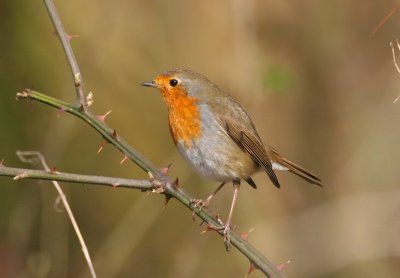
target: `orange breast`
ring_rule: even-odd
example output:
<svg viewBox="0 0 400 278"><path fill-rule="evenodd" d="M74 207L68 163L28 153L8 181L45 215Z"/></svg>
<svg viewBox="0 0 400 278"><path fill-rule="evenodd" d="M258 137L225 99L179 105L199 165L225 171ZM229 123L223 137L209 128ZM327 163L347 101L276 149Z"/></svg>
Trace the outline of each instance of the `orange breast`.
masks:
<svg viewBox="0 0 400 278"><path fill-rule="evenodd" d="M174 140L175 144L179 141L183 141L186 147L192 148L192 140L200 137L202 132L201 128L201 124L200 113L197 99L180 92L178 88L174 88L174 91L170 90L167 92L162 92L166 103L168 107L169 111L169 120L170 130Z"/></svg>

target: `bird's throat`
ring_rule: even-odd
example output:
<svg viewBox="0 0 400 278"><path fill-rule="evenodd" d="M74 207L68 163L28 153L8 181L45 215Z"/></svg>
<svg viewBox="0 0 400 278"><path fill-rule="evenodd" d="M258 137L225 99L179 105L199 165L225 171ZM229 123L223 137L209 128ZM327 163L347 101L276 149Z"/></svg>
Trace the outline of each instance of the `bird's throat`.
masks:
<svg viewBox="0 0 400 278"><path fill-rule="evenodd" d="M202 132L202 126L199 109L198 102L196 98L185 95L175 94L171 94L173 95L163 96L167 104L169 113L169 124L171 133L174 140L175 144L182 141L186 146L186 147L191 148L194 140L200 137Z"/></svg>

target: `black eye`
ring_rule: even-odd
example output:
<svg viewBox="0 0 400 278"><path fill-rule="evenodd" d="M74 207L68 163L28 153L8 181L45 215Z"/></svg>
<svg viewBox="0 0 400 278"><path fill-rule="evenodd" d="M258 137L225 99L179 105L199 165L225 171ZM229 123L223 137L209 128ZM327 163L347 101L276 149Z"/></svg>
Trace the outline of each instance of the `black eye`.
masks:
<svg viewBox="0 0 400 278"><path fill-rule="evenodd" d="M171 79L169 82L169 83L171 87L175 87L178 83L178 80L176 79Z"/></svg>

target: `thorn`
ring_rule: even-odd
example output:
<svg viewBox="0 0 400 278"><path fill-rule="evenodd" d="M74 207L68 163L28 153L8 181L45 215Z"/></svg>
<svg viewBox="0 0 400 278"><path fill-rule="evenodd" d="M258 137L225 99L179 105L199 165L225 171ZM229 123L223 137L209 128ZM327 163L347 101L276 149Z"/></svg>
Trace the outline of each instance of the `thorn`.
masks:
<svg viewBox="0 0 400 278"><path fill-rule="evenodd" d="M163 207L162 210L165 210L167 205L168 205L169 201L173 198L171 197L173 196L165 194L165 202Z"/></svg>
<svg viewBox="0 0 400 278"><path fill-rule="evenodd" d="M115 129L114 128L112 135L116 140L117 137L117 133Z"/></svg>
<svg viewBox="0 0 400 278"><path fill-rule="evenodd" d="M215 231L215 230L214 226L208 223L206 228L204 229L206 230L201 231L200 234L204 234L208 232Z"/></svg>
<svg viewBox="0 0 400 278"><path fill-rule="evenodd" d="M248 232L242 234L241 236L245 241L249 241L248 240L250 233L252 233L254 229L255 228L251 228Z"/></svg>
<svg viewBox="0 0 400 278"><path fill-rule="evenodd" d="M4 167L5 163L4 165L5 162L5 159L1 159L0 162L0 167Z"/></svg>
<svg viewBox="0 0 400 278"><path fill-rule="evenodd" d="M207 226L206 229L199 233L202 234L209 232L215 231L219 231L225 228L223 227L225 226L216 226L212 224L208 223L207 222Z"/></svg>
<svg viewBox="0 0 400 278"><path fill-rule="evenodd" d="M24 172L18 175L13 178L14 181L22 179L29 177L29 174L26 172Z"/></svg>
<svg viewBox="0 0 400 278"><path fill-rule="evenodd" d="M74 83L75 87L79 87L81 84L81 75L79 72L75 74L74 77Z"/></svg>
<svg viewBox="0 0 400 278"><path fill-rule="evenodd" d="M285 267L286 268L287 265L291 263L291 260L287 260L287 261L277 266L278 270L282 271Z"/></svg>
<svg viewBox="0 0 400 278"><path fill-rule="evenodd" d="M400 97L400 95L398 96L397 96L395 100L394 99L393 103L397 103L399 101Z"/></svg>
<svg viewBox="0 0 400 278"><path fill-rule="evenodd" d="M178 177L177 177L174 182L174 183L178 188L179 186L179 181Z"/></svg>
<svg viewBox="0 0 400 278"><path fill-rule="evenodd" d="M78 35L72 35L66 34L67 39L70 41L75 38L78 38L80 36Z"/></svg>
<svg viewBox="0 0 400 278"><path fill-rule="evenodd" d="M118 183L113 183L112 186L114 188L116 188L120 186L120 184Z"/></svg>
<svg viewBox="0 0 400 278"><path fill-rule="evenodd" d="M93 103L94 102L93 93L90 91L86 97L86 107L90 107Z"/></svg>
<svg viewBox="0 0 400 278"><path fill-rule="evenodd" d="M120 162L120 164L124 163L128 158L129 157L125 154L123 158Z"/></svg>
<svg viewBox="0 0 400 278"><path fill-rule="evenodd" d="M99 120L104 123L106 118L112 111L113 110L109 110L109 111L102 115L98 115L97 118Z"/></svg>
<svg viewBox="0 0 400 278"><path fill-rule="evenodd" d="M245 278L247 278L253 271L258 269L258 268L254 263L250 261L250 265L247 273L245 276Z"/></svg>
<svg viewBox="0 0 400 278"><path fill-rule="evenodd" d="M61 114L66 111L65 110L64 108L60 108L58 112L56 117L59 118L60 118Z"/></svg>
<svg viewBox="0 0 400 278"><path fill-rule="evenodd" d="M215 217L215 220L219 223L220 223L221 226L225 225L224 224L222 220L221 221L221 217L220 219L218 213Z"/></svg>
<svg viewBox="0 0 400 278"><path fill-rule="evenodd" d="M168 172L170 168L171 167L173 162L171 162L171 163L167 165L167 166L160 169L161 173L165 175L168 175Z"/></svg>
<svg viewBox="0 0 400 278"><path fill-rule="evenodd" d="M57 167L55 166L53 166L49 172L53 174L59 174L58 170L57 172Z"/></svg>
<svg viewBox="0 0 400 278"><path fill-rule="evenodd" d="M104 148L108 143L108 142L109 141L105 140L104 141L101 145L97 152L99 154Z"/></svg>
<svg viewBox="0 0 400 278"><path fill-rule="evenodd" d="M84 103L80 103L79 108L78 108L80 112L84 112L85 110L85 104Z"/></svg>

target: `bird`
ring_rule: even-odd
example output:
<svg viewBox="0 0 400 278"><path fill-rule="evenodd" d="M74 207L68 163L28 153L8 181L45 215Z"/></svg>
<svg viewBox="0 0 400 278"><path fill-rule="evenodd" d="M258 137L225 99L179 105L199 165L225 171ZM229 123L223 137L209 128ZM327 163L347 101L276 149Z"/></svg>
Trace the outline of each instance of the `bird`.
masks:
<svg viewBox="0 0 400 278"><path fill-rule="evenodd" d="M152 80L141 83L142 86L152 87L160 90L168 110L168 122L173 141L180 152L196 173L207 180L221 182L220 186L205 200L197 199L192 200L196 205L207 208L211 200L220 189L228 182L232 182L234 191L227 221L222 227L227 251L230 247L230 233L232 226L232 217L237 199L241 181L245 181L253 188L257 187L251 176L259 171L265 171L271 181L277 188L281 186L275 171L288 171L298 176L308 182L322 187L321 179L307 170L280 155L276 149L263 143L250 116L246 111L233 97L203 75L188 69L172 69L158 75Z"/></svg>

